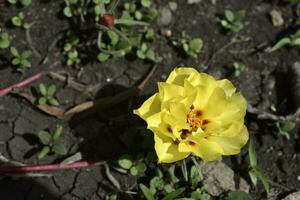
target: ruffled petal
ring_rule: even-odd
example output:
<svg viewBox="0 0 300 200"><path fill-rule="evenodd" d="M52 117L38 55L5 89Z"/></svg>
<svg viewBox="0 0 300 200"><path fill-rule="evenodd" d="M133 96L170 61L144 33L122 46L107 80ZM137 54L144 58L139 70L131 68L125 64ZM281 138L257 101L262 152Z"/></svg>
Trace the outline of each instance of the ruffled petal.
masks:
<svg viewBox="0 0 300 200"><path fill-rule="evenodd" d="M179 68L175 68L170 74L167 80L166 81L167 83L182 86L184 85L184 80L190 76L192 74L198 74L198 71L196 69L188 67L181 67Z"/></svg>
<svg viewBox="0 0 300 200"><path fill-rule="evenodd" d="M224 152L222 148L215 142L213 142L203 138L196 140L192 145L189 146L192 148L193 153L200 157L205 161L211 161L218 160Z"/></svg>
<svg viewBox="0 0 300 200"><path fill-rule="evenodd" d="M141 107L137 109L133 110L133 113L139 116L146 121L151 116L161 111L161 102L159 98L159 94L157 93L156 93L153 95L143 103Z"/></svg>

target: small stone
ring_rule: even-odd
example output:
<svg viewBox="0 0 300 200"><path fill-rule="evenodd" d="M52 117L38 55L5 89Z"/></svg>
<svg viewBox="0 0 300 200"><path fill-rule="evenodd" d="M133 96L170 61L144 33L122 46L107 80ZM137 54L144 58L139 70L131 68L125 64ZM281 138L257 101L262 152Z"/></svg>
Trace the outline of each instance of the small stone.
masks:
<svg viewBox="0 0 300 200"><path fill-rule="evenodd" d="M288 195L288 196L283 199L284 200L299 200L300 198L300 191L293 193Z"/></svg>
<svg viewBox="0 0 300 200"><path fill-rule="evenodd" d="M273 25L276 27L282 26L284 24L284 20L283 19L280 11L273 9L270 13L270 14L272 21Z"/></svg>
<svg viewBox="0 0 300 200"><path fill-rule="evenodd" d="M169 2L169 6L172 11L176 11L178 6L177 3L172 1L173 2Z"/></svg>
<svg viewBox="0 0 300 200"><path fill-rule="evenodd" d="M188 0L188 4L196 4L202 2L202 0Z"/></svg>
<svg viewBox="0 0 300 200"><path fill-rule="evenodd" d="M241 178L239 181L238 186L240 188L236 188L236 186L234 178L234 173L232 169L230 168L225 164L221 162L213 162L209 163L201 164L201 171L202 171L204 175L204 179L203 184L204 184L204 188L207 192L213 196L218 196L224 192L228 191L232 191L238 189L247 192L249 192L250 187L245 180Z"/></svg>
<svg viewBox="0 0 300 200"><path fill-rule="evenodd" d="M160 7L159 14L160 12L158 19L158 24L162 26L167 26L171 24L172 20L172 15L171 10L167 7L162 7L161 9Z"/></svg>

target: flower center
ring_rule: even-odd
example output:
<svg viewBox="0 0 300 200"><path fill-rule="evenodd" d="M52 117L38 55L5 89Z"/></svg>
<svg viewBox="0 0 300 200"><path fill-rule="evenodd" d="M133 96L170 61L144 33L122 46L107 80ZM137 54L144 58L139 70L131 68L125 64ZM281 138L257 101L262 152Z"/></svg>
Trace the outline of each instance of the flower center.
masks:
<svg viewBox="0 0 300 200"><path fill-rule="evenodd" d="M198 130L198 128L200 128L204 131L206 126L209 122L209 120L207 119L203 119L203 111L199 109L194 109L193 105L187 115L187 122L189 123L190 127L190 129L186 131L190 132L188 133L194 132Z"/></svg>

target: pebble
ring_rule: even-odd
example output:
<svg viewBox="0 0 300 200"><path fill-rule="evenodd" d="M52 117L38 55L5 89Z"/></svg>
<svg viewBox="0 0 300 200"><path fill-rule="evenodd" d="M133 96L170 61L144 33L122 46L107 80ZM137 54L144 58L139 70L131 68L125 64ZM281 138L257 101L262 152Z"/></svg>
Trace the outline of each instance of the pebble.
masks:
<svg viewBox="0 0 300 200"><path fill-rule="evenodd" d="M172 11L176 11L178 7L177 3L172 1L173 2L169 2L169 6Z"/></svg>
<svg viewBox="0 0 300 200"><path fill-rule="evenodd" d="M202 0L188 0L188 4L196 4L202 2Z"/></svg>
<svg viewBox="0 0 300 200"><path fill-rule="evenodd" d="M284 19L283 19L280 11L273 9L270 13L271 18L273 25L273 26L278 27L283 25L284 23Z"/></svg>
<svg viewBox="0 0 300 200"><path fill-rule="evenodd" d="M290 194L286 197L283 199L281 200L299 200L300 198L300 191L296 192Z"/></svg>
<svg viewBox="0 0 300 200"><path fill-rule="evenodd" d="M163 7L161 8L160 8L159 12L160 14L158 18L158 24L162 26L167 26L171 24L172 20L172 15L171 10L167 7Z"/></svg>

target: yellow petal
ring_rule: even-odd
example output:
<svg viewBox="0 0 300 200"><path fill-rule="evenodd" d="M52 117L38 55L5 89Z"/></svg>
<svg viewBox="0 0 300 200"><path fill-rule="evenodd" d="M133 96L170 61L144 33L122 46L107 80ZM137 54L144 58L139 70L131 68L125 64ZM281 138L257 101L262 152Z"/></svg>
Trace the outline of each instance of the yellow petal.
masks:
<svg viewBox="0 0 300 200"><path fill-rule="evenodd" d="M181 160L187 157L191 153L183 153L178 151L178 145L175 144L171 138L165 137L159 134L155 134L154 137L156 154L157 154L159 162L162 163L170 163Z"/></svg>
<svg viewBox="0 0 300 200"><path fill-rule="evenodd" d="M163 82L162 82L158 83L158 85L160 98L162 102L167 101L174 98L179 97L183 95L183 87L177 85L165 83Z"/></svg>
<svg viewBox="0 0 300 200"><path fill-rule="evenodd" d="M189 146L192 148L193 153L200 157L205 161L209 161L218 160L221 156L224 153L222 148L215 142L213 142L203 138L196 140L195 142L194 140L195 144Z"/></svg>
<svg viewBox="0 0 300 200"><path fill-rule="evenodd" d="M167 83L182 86L184 85L184 80L190 76L192 74L198 74L198 71L196 69L187 67L181 67L179 68L175 68L170 74L167 80L166 81Z"/></svg>
<svg viewBox="0 0 300 200"><path fill-rule="evenodd" d="M225 79L221 79L223 80L218 80L217 82L218 86L222 88L225 92L227 96L231 96L236 90L236 89L232 83L229 80Z"/></svg>
<svg viewBox="0 0 300 200"><path fill-rule="evenodd" d="M244 126L240 132L236 136L232 137L213 136L208 137L208 140L216 143L220 145L218 146L221 146L224 152L224 155L232 155L237 154L239 153L241 148L247 143L249 136L248 132L246 127Z"/></svg>
<svg viewBox="0 0 300 200"><path fill-rule="evenodd" d="M161 108L161 104L158 93L153 94L150 98L145 101L139 109L136 109L132 112L137 115L138 115L143 119L146 121L148 120L146 119L153 115L159 112L160 112Z"/></svg>

